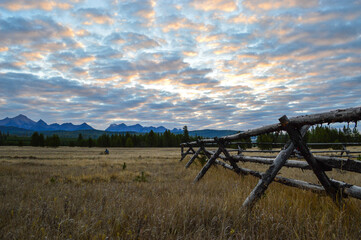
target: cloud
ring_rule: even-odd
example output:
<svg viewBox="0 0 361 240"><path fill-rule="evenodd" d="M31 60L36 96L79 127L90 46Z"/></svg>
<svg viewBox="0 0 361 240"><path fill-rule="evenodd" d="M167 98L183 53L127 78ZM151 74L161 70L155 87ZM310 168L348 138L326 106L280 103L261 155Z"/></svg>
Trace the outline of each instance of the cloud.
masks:
<svg viewBox="0 0 361 240"><path fill-rule="evenodd" d="M62 51L62 52L51 54L47 59L48 62L51 63L52 69L60 73L64 76L70 77L70 78L75 76L83 80L89 77L88 69L88 65L92 64L96 59L96 57L83 51Z"/></svg>
<svg viewBox="0 0 361 240"><path fill-rule="evenodd" d="M114 59L118 59L122 58L123 54L118 50L114 49L114 48L109 46L110 44L108 45L99 45L95 47L92 47L88 48L88 51L98 59L96 60L105 60Z"/></svg>
<svg viewBox="0 0 361 240"><path fill-rule="evenodd" d="M294 8L313 8L318 6L319 2L318 0L310 0L306 1L298 0L274 0L270 1L264 0L246 0L242 2L243 5L249 9L255 11L265 11L281 9Z"/></svg>
<svg viewBox="0 0 361 240"><path fill-rule="evenodd" d="M111 44L123 44L125 43L125 39L122 37L120 33L117 33L113 32L113 33L106 37L105 40L107 42Z"/></svg>
<svg viewBox="0 0 361 240"><path fill-rule="evenodd" d="M71 2L72 1L62 1L62 2L46 0L4 0L0 2L0 7L13 11L26 10L34 9L38 9L46 11L51 11L55 9L59 9L66 10L70 9L72 7Z"/></svg>
<svg viewBox="0 0 361 240"><path fill-rule="evenodd" d="M51 113L51 115L58 116L66 115L69 109L72 109L75 118L85 118L88 110L93 110L105 113L112 110L121 110L123 112L139 106L148 99L148 95L144 92L144 96L140 96L136 93L144 90L138 89L109 89L81 84L75 81L71 81L63 78L57 78L41 79L34 75L29 74L7 73L5 74L0 74L0 96L5 98L10 103L4 111L11 111L11 107L17 106L17 109L27 112L31 109L36 114L41 114L43 111ZM22 86L20 89L18 86Z"/></svg>
<svg viewBox="0 0 361 240"><path fill-rule="evenodd" d="M192 129L207 128L235 129L242 130L275 122L283 114L294 116L300 113L310 113L360 105L361 45L360 15L361 5L356 1L349 1L347 5L340 1L262 1L164 1L92 1L85 3L78 1L64 1L73 7L66 10L55 4L46 9L41 3L60 3L53 1L15 1L1 1L0 12L0 91L1 117L12 116L22 113L34 118L48 116L50 121L88 121L96 127L105 129L109 123L122 121L128 124L139 123L150 125L164 124L172 128L187 125ZM23 6L10 9L11 2Z"/></svg>
<svg viewBox="0 0 361 240"><path fill-rule="evenodd" d="M104 9L94 8L82 8L76 11L77 16L78 14L87 20L86 21L82 23L86 25L91 25L95 23L98 24L104 24L108 25L113 23L114 21L112 17L108 12L108 11Z"/></svg>
<svg viewBox="0 0 361 240"><path fill-rule="evenodd" d="M43 59L44 57L41 53L37 52L23 52L22 55L27 61L35 61Z"/></svg>
<svg viewBox="0 0 361 240"><path fill-rule="evenodd" d="M0 62L0 69L5 70L21 70L21 67L26 63L20 62L15 62L3 61L5 62Z"/></svg>
<svg viewBox="0 0 361 240"><path fill-rule="evenodd" d="M92 67L89 71L91 75L94 79L107 79L116 77L116 79L120 81L124 81L129 77L137 73L135 69L135 65L130 62L125 60L114 60L112 61L96 61Z"/></svg>
<svg viewBox="0 0 361 240"><path fill-rule="evenodd" d="M150 27L155 21L156 13L154 8L155 8L157 4L156 1L152 0L135 0L133 1L121 1L120 3L116 3L115 6L118 7L119 12L118 10L120 16L127 20L132 19L133 24L135 21L139 26L144 27Z"/></svg>
<svg viewBox="0 0 361 240"><path fill-rule="evenodd" d="M233 0L195 0L191 2L191 4L195 9L205 11L219 11L232 12L236 10L237 10L237 5L235 1Z"/></svg>
<svg viewBox="0 0 361 240"><path fill-rule="evenodd" d="M19 17L12 17L4 20L0 20L0 41L4 44L8 45L19 44L25 45L30 44L36 45L40 43L45 43L46 45L47 40L53 39L54 40L58 40L66 38L70 38L74 36L74 33L72 29L68 27L55 22L50 18L45 17L41 17L34 19L27 19Z"/></svg>
<svg viewBox="0 0 361 240"><path fill-rule="evenodd" d="M249 16L242 13L241 13L238 15L234 16L229 19L229 22L239 24L239 23L246 24L252 24L258 22L260 19L260 17L255 15L251 15Z"/></svg>
<svg viewBox="0 0 361 240"><path fill-rule="evenodd" d="M184 56L190 57L194 57L197 56L197 52L193 51L184 51L182 52Z"/></svg>
<svg viewBox="0 0 361 240"><path fill-rule="evenodd" d="M136 33L132 32L123 32L121 33L113 33L106 37L105 40L106 43L113 46L116 48L121 49L124 53L131 52L136 52L145 49L151 49L160 46L160 44L155 40L143 34Z"/></svg>
<svg viewBox="0 0 361 240"><path fill-rule="evenodd" d="M212 26L201 23L196 23L189 19L185 17L184 17L171 16L166 19L165 19L163 25L162 23L162 28L163 32L167 33L173 31L185 30L193 32L199 32L201 31L206 32L211 30Z"/></svg>

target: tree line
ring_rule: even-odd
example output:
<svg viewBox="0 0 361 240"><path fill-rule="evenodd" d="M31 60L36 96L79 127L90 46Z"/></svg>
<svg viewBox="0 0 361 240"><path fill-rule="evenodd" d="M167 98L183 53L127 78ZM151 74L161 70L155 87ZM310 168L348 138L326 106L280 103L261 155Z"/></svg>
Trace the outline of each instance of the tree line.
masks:
<svg viewBox="0 0 361 240"><path fill-rule="evenodd" d="M153 131L143 134L120 133L110 134L104 134L96 138L85 138L80 133L76 139L61 138L55 134L45 137L43 133L34 132L31 137L22 137L10 135L9 133L4 134L0 132L0 145L32 146L47 147L69 146L90 147L178 147L183 142L195 141L198 138L190 136L186 125L184 126L182 134L176 134L172 133L168 130L163 133L154 133ZM361 143L361 133L355 128L352 129L345 126L341 129L332 128L328 126L316 126L310 128L304 138L307 143L337 143L356 142ZM288 134L284 131L259 135L257 138L257 143L286 143L289 139ZM263 144L258 146L262 149L272 149L272 144ZM243 146L248 147L252 146L250 138L243 141L249 143ZM327 145L323 146L313 146L313 148L318 148L329 147L332 145ZM335 149L343 146L331 146Z"/></svg>
<svg viewBox="0 0 361 240"><path fill-rule="evenodd" d="M101 147L178 147L182 141L191 141L196 139L189 136L188 131L186 131L182 134L174 134L167 130L163 133L155 133L151 130L149 133L141 134L132 134L128 133L124 134L104 134L95 139L90 138L84 139L80 133L78 139L70 144L71 146L94 147L94 146Z"/></svg>
<svg viewBox="0 0 361 240"><path fill-rule="evenodd" d="M153 131L143 134L120 133L110 134L104 134L96 138L84 138L82 134L79 134L77 139L69 139L61 138L56 134L45 137L43 133L34 132L31 137L22 137L12 136L8 134L2 134L0 131L0 145L36 146L37 147L48 147L69 146L73 147L77 146L82 147L178 147L183 142L193 141L197 138L190 136L186 125L183 129L183 134L175 134L167 130L163 133L156 133Z"/></svg>
<svg viewBox="0 0 361 240"><path fill-rule="evenodd" d="M348 125L348 127L344 126L342 129L333 128L329 126L312 126L307 132L304 137L304 140L308 143L341 143L354 142L361 143L361 135L357 128L351 129ZM280 132L264 134L257 137L257 143L285 143L290 139L287 133L283 131ZM339 145L320 145L318 146L310 146L313 148L320 148L331 147L335 149L343 148ZM262 144L258 146L262 149L272 149L272 144Z"/></svg>

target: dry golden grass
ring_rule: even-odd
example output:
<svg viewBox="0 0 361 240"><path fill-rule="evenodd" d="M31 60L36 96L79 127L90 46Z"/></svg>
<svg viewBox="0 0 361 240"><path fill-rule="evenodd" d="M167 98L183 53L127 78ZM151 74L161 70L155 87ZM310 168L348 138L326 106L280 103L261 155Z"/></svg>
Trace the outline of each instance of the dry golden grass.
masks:
<svg viewBox="0 0 361 240"><path fill-rule="evenodd" d="M180 151L174 148L146 148L142 149L110 148L110 155L99 155L105 149L95 148L60 148L0 147L0 239L196 239L359 239L361 232L361 200L347 199L343 210L339 210L328 197L274 183L270 185L266 195L256 205L251 213L242 212L240 206L259 180L251 176L239 177L234 173L219 167L212 167L199 184L191 184L201 167L198 163L185 170L184 165L189 158L179 163ZM310 181L315 181L311 172L294 169L281 169L282 176L291 176ZM361 179L357 174L350 175L332 171L333 177L360 185ZM247 167L263 168L255 164Z"/></svg>

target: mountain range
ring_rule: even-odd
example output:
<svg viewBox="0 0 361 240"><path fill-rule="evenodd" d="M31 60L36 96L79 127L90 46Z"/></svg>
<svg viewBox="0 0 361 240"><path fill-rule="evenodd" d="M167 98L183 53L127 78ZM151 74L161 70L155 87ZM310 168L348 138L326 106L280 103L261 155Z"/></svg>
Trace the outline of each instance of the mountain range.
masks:
<svg viewBox="0 0 361 240"><path fill-rule="evenodd" d="M139 124L128 126L126 124L122 123L120 124L112 124L104 131L113 132L128 132L147 133L151 131L151 130L156 133L164 133L167 129L164 127L163 126L157 127L149 126L151 127L143 127L143 126ZM173 128L175 129L169 130L173 133L181 133L184 131L181 129Z"/></svg>
<svg viewBox="0 0 361 240"><path fill-rule="evenodd" d="M20 136L29 136L35 131L41 132L45 135L49 135L56 134L62 137L75 138L81 133L84 137L89 138L87 137L97 138L103 134L122 133L128 132L131 133L139 133L141 134L150 132L152 130L156 133L163 133L167 130L164 126L156 127L144 127L139 124L127 126L125 123L117 124L112 124L104 131L95 129L86 123L79 125L75 125L71 123L65 123L61 124L55 123L49 125L41 119L37 122L30 119L24 115L21 114L13 118L7 118L0 120L0 131L9 133ZM239 131L231 130L222 130L205 129L201 130L189 131L189 135L209 138L230 135L237 133ZM182 134L184 130L175 128L169 131L175 134Z"/></svg>
<svg viewBox="0 0 361 240"><path fill-rule="evenodd" d="M61 124L55 123L49 125L41 119L37 122L33 121L26 116L21 114L13 118L9 118L7 117L4 119L0 120L0 126L14 127L35 131L68 131L89 130L95 130L92 127L85 123L84 123L80 125L75 125L71 123L65 123Z"/></svg>
<svg viewBox="0 0 361 240"><path fill-rule="evenodd" d="M34 131L40 131L38 132L47 131L70 131L91 130L96 130L86 123L79 125L75 125L71 123L65 123L61 124L55 123L49 125L41 119L37 122L30 119L26 116L21 114L13 118L7 118L0 120L0 126L10 127L14 127ZM164 126L156 127L144 127L139 124L128 126L123 123L118 125L116 124L112 124L104 131L109 132L128 132L143 133L147 133L152 130L156 133L162 133L167 130ZM175 133L182 133L184 130L175 128L170 132Z"/></svg>

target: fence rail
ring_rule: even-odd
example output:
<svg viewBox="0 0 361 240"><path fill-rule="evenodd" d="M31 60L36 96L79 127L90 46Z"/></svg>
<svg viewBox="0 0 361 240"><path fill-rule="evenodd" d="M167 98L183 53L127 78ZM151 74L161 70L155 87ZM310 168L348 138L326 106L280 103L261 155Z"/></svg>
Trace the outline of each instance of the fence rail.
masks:
<svg viewBox="0 0 361 240"><path fill-rule="evenodd" d="M334 168L357 173L361 173L361 161L355 160L359 151L346 150L347 146L361 145L361 143L305 143L303 137L311 125L341 122L356 122L361 120L361 107L355 108L343 109L324 113L301 116L290 118L284 115L279 119L279 123L269 125L228 136L217 138L199 139L195 141L181 144L181 161L188 155L192 155L186 166L187 169L200 154L205 155L208 160L196 177L194 181L196 183L203 177L211 166L215 164L220 165L241 175L251 175L260 178L258 183L244 202L242 208L251 209L257 201L264 193L272 181L290 186L313 191L319 193L325 193L331 197L333 201L341 206L343 199L348 196L361 199L361 187L350 184L329 178L326 173ZM243 150L240 146L243 144L256 144L254 143L235 142L243 139L263 134L280 131L286 131L289 136L290 140L282 145L278 143L259 143L262 144L270 144L283 147L280 151L272 150L259 151L257 150ZM308 170L312 170L318 179L321 185L310 183L304 181L277 176L280 170L283 166ZM270 165L266 172L263 173L238 166L238 162L250 162ZM314 145L342 145L343 150L310 151L309 146ZM260 156L246 156L245 153L257 153L255 152L274 153L279 152L277 156L273 158ZM327 153L331 154L342 153L336 156L333 155L329 156L313 155L316 153ZM291 160L290 157L304 158L304 160ZM233 149L229 147L237 145L238 149ZM217 149L212 151L208 148Z"/></svg>

